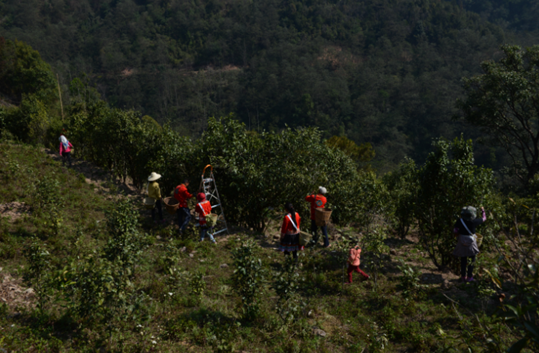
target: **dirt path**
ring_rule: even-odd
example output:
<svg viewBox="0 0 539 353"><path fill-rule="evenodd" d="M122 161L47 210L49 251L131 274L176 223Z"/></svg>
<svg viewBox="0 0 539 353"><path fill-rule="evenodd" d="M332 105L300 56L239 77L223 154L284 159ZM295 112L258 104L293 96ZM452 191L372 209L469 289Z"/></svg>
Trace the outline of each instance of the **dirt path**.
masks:
<svg viewBox="0 0 539 353"><path fill-rule="evenodd" d="M132 181L128 178L125 183L123 183L111 173L88 162L80 159L72 158L72 166L70 168L84 176L87 183L94 186L94 191L99 191L109 193L111 193L111 189L115 189L118 195L124 194L130 197L134 197L141 196L141 192L133 185ZM50 157L56 161L62 163L63 159L59 154L54 151L46 148L42 150Z"/></svg>

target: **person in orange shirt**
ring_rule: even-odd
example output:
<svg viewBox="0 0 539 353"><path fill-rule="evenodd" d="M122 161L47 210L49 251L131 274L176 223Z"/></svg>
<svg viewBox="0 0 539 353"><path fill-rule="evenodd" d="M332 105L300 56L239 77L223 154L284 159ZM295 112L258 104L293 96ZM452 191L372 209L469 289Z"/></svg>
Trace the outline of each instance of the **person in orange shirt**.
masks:
<svg viewBox="0 0 539 353"><path fill-rule="evenodd" d="M292 204L290 203L285 205L285 209L288 213L284 217L281 230L280 243L279 250L284 252L285 256L290 254L292 251L294 259L298 259L297 250L303 250L303 246L299 245L300 227L301 217L296 213Z"/></svg>
<svg viewBox="0 0 539 353"><path fill-rule="evenodd" d="M311 231L314 235L314 239L317 243L318 239L317 233L318 227L316 224L315 209L318 208L324 208L327 202L325 195L327 191L324 187L320 186L318 190L318 194L315 195L314 193L306 197L304 200L311 203L311 211L310 215L311 221ZM320 227L322 232L324 236L324 247L329 247L330 245L328 237L327 229L327 225Z"/></svg>
<svg viewBox="0 0 539 353"><path fill-rule="evenodd" d="M193 197L193 195L189 193L187 188L189 185L188 179L185 179L183 183L177 186L174 192L174 197L179 203L179 207L176 213L177 215L177 220L180 232L181 234L185 230L187 226L191 219L190 211L188 207L187 200Z"/></svg>
<svg viewBox="0 0 539 353"><path fill-rule="evenodd" d="M364 278L366 280L370 278L370 276L368 275L359 268L360 263L360 259L361 249L357 246L350 249L348 261L348 268L347 272L348 276L348 282L346 283L352 283L352 278L353 272L357 272L361 274Z"/></svg>
<svg viewBox="0 0 539 353"><path fill-rule="evenodd" d="M216 242L211 232L213 227L208 227L206 220L206 216L211 214L211 208L212 210L211 203L206 199L206 195L203 193L197 193L197 199L198 203L194 210L199 214L200 237L200 241L204 240L206 234L210 235L209 236L211 241L215 244Z"/></svg>

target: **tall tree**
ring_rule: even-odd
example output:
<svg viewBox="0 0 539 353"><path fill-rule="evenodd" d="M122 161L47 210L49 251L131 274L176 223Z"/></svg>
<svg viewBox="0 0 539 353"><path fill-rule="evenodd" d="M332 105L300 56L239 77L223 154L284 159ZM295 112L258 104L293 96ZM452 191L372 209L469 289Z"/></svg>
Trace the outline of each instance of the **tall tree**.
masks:
<svg viewBox="0 0 539 353"><path fill-rule="evenodd" d="M512 158L514 174L526 185L539 171L539 46L530 47L523 50L518 46L502 46L505 57L497 62L487 61L481 64L484 74L464 80L464 85L467 95L465 99L456 102L463 113L462 118L469 123L479 127L491 137L492 143L501 144Z"/></svg>

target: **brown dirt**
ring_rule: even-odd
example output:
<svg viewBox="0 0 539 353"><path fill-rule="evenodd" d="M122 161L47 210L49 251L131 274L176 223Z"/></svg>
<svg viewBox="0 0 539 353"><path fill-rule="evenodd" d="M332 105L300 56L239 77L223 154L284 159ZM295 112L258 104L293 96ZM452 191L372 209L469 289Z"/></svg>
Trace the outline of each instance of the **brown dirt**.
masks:
<svg viewBox="0 0 539 353"><path fill-rule="evenodd" d="M23 307L28 309L35 306L35 302L36 296L32 288L24 288L22 285L22 280L11 277L9 274L0 275L0 301L6 304L10 310L15 310L19 307Z"/></svg>
<svg viewBox="0 0 539 353"><path fill-rule="evenodd" d="M26 214L30 214L30 207L23 202L9 202L11 203L0 204L0 217L6 217L10 223L12 223L21 217Z"/></svg>

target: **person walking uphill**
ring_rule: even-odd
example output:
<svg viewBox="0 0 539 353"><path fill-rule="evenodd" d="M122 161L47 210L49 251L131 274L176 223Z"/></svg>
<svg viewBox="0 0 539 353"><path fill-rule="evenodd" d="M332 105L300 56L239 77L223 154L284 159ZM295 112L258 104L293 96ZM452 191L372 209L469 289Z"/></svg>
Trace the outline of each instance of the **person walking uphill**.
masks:
<svg viewBox="0 0 539 353"><path fill-rule="evenodd" d="M316 219L315 210L318 208L324 208L327 202L327 198L324 196L327 192L326 188L320 186L318 190L318 194L313 194L306 196L305 201L310 202L311 204L311 212L310 216L311 220L311 232L313 233L315 241L318 241L317 231L318 227L316 224ZM330 245L328 237L327 229L327 225L320 227L322 232L324 236L324 247L329 247Z"/></svg>
<svg viewBox="0 0 539 353"><path fill-rule="evenodd" d="M301 217L296 213L292 204L288 202L285 206L286 211L289 213L284 217L281 230L280 243L279 250L284 252L285 255L289 255L291 251L295 260L298 257L297 252L299 250L303 250L303 246L299 245L300 227Z"/></svg>
<svg viewBox="0 0 539 353"><path fill-rule="evenodd" d="M473 267L476 256L479 252L475 233L476 227L486 221L486 214L484 208L481 206L482 217L476 218L476 208L468 206L461 209L461 217L455 224L453 232L457 238L457 244L453 253L454 256L460 257L461 261L461 282L465 281L470 282L474 281L473 276ZM468 258L470 262L468 265Z"/></svg>
<svg viewBox="0 0 539 353"><path fill-rule="evenodd" d="M200 241L204 240L206 234L208 234L212 243L216 244L216 242L212 234L211 235L212 227L208 226L206 219L207 215L211 214L211 208L212 210L211 203L206 199L206 195L203 193L197 193L197 199L198 203L194 210L199 214L200 237Z"/></svg>
<svg viewBox="0 0 539 353"><path fill-rule="evenodd" d="M189 186L189 182L186 178L183 183L177 186L174 192L174 197L179 203L179 207L177 211L177 220L179 228L180 234L185 230L191 219L190 211L188 207L187 200L194 196L188 192L187 187Z"/></svg>
<svg viewBox="0 0 539 353"><path fill-rule="evenodd" d="M71 155L71 151L73 147L73 146L62 133L59 138L60 144L59 149L59 153L63 158L63 165L65 165L67 160L69 164L69 168L70 167L72 166Z"/></svg>
<svg viewBox="0 0 539 353"><path fill-rule="evenodd" d="M366 280L367 280L371 277L368 275L359 268L360 263L360 259L361 249L357 246L352 248L351 248L349 252L348 265L347 273L348 275L348 282L346 283L352 283L352 278L353 272L357 272L361 274L364 278Z"/></svg>
<svg viewBox="0 0 539 353"><path fill-rule="evenodd" d="M153 221L157 224L156 216L155 214L157 209L159 216L160 222L164 222L162 210L161 197L162 199L160 188L157 182L161 177L159 173L152 172L148 179L149 184L148 185L148 197L155 200L155 207L151 211Z"/></svg>

